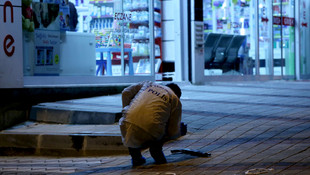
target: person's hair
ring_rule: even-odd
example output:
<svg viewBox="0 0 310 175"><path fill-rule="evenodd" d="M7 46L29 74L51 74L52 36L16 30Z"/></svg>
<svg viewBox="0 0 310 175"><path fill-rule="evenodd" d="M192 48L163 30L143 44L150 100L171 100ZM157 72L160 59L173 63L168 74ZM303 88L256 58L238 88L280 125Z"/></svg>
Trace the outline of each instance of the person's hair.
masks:
<svg viewBox="0 0 310 175"><path fill-rule="evenodd" d="M173 83L169 83L165 85L170 88L177 96L179 98L180 98L182 93L180 88L177 84Z"/></svg>

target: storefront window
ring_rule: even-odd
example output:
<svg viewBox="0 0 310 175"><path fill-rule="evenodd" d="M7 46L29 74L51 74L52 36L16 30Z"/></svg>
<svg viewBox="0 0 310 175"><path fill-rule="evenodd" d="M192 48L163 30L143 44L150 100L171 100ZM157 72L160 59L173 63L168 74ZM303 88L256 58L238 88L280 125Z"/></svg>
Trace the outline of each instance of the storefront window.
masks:
<svg viewBox="0 0 310 175"><path fill-rule="evenodd" d="M160 27L161 19L160 9L161 11L161 2L157 0L154 1L154 23L153 25L150 19L149 0L107 0L103 1L93 0L89 0L90 11L87 13L91 15L84 16L83 21L84 27L83 31L94 34L96 38L96 76L109 76L132 75L151 75L152 57L156 56L155 61L155 71L158 72L161 61L160 46L162 41L157 39L161 37ZM151 37L150 33L154 27L154 34L155 44L150 41ZM152 47L155 47L155 55L152 56Z"/></svg>
<svg viewBox="0 0 310 175"><path fill-rule="evenodd" d="M268 75L293 77L295 74L295 0L275 0L271 1L263 0L256 1L248 0L204 0L205 56L205 75ZM306 49L302 49L301 71L306 73L307 67L306 60L307 56ZM232 46L237 46L240 44L238 53L234 60L231 56L233 51L231 49ZM241 44L233 40L239 36L246 36L245 41ZM302 29L301 36L307 36L306 29ZM302 1L302 5L306 8L309 2ZM309 16L302 13L301 16ZM304 17L306 21L309 19ZM304 44L302 47L306 47Z"/></svg>
<svg viewBox="0 0 310 175"><path fill-rule="evenodd" d="M124 75L145 74L151 74L150 45L149 39L150 37L148 0L138 1L127 0L123 1L118 0L104 1L99 1L91 0L90 2L93 6L92 18L90 22L90 32L96 34L96 42L97 54L96 58L97 62L103 62L113 66L105 68L105 66L97 65L97 76L108 75ZM124 61L122 61L121 57L125 57Z"/></svg>
<svg viewBox="0 0 310 175"><path fill-rule="evenodd" d="M295 13L294 9L295 5L295 0L273 0L273 22L274 50L274 56L273 60L274 68L274 75L279 75L286 76L295 75L295 17Z"/></svg>
<svg viewBox="0 0 310 175"><path fill-rule="evenodd" d="M161 62L161 30L160 26L161 20L161 1L155 0L150 11L150 0L42 0L23 0L23 30L24 76L91 76L95 77L112 76L124 76L141 75L154 76L154 72L158 72ZM154 13L154 17L149 14ZM154 35L149 34L154 31Z"/></svg>
<svg viewBox="0 0 310 175"><path fill-rule="evenodd" d="M204 49L205 53L204 57L205 61L205 75L236 75L253 74L253 69L254 65L251 48L254 39L253 34L254 29L253 24L253 12L251 11L252 5L251 1L233 0L204 0L204 23L205 45Z"/></svg>

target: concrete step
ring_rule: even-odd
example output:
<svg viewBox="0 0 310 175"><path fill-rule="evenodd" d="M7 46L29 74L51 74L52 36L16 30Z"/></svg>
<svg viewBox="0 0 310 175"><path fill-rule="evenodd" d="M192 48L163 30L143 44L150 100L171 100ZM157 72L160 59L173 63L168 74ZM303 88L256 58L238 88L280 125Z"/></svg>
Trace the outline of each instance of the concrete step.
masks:
<svg viewBox="0 0 310 175"><path fill-rule="evenodd" d="M43 103L33 106L30 113L30 120L41 122L49 123L72 124L113 124L118 121L121 116L121 109L122 111L120 95L115 95L111 96L106 96L83 99L61 101L50 103Z"/></svg>
<svg viewBox="0 0 310 175"><path fill-rule="evenodd" d="M122 145L120 130L118 125L118 121L121 116L121 97L119 93L115 95L60 101L49 103L41 103L32 107L29 121L11 128L4 130L0 132L0 155L29 155L52 156L90 156L111 155L128 153L128 149Z"/></svg>
<svg viewBox="0 0 310 175"><path fill-rule="evenodd" d="M4 155L8 156L15 155L29 155L52 156L96 156L122 154L128 154L127 148L122 144L120 131L118 124L108 125L88 125L48 124L28 121L24 123L0 132L0 155Z"/></svg>

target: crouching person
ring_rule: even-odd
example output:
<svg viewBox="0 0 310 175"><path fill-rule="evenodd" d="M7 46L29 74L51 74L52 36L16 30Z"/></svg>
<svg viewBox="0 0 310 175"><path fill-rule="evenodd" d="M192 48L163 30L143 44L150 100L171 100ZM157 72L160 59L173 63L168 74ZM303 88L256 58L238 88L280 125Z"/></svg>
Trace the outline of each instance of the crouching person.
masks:
<svg viewBox="0 0 310 175"><path fill-rule="evenodd" d="M119 122L123 144L127 147L132 158L132 166L138 166L144 164L146 161L141 153L141 149L149 148L150 153L157 164L162 164L167 162L164 154L162 148L165 141L178 138L181 134L180 129L182 106L181 101L180 103L181 90L178 85L171 83L164 86L148 81L130 86L123 90L122 95L122 102L123 108L122 113L122 117Z"/></svg>

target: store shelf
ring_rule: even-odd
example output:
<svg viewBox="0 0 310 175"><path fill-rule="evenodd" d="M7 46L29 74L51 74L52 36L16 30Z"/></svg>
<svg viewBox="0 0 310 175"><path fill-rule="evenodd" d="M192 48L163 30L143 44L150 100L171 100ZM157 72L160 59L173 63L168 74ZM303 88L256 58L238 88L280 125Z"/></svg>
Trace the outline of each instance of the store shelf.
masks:
<svg viewBox="0 0 310 175"><path fill-rule="evenodd" d="M272 4L275 6L277 6L281 5L281 2L277 2ZM282 5L289 5L289 2L282 2Z"/></svg>
<svg viewBox="0 0 310 175"><path fill-rule="evenodd" d="M211 29L209 30L204 30L204 33L212 33L213 30Z"/></svg>
<svg viewBox="0 0 310 175"><path fill-rule="evenodd" d="M147 20L143 21L131 21L131 24L134 25L144 25L142 26L147 25L149 24L149 21Z"/></svg>
<svg viewBox="0 0 310 175"><path fill-rule="evenodd" d="M113 16L109 15L99 15L97 16L90 16L94 19L95 18L115 18Z"/></svg>
<svg viewBox="0 0 310 175"><path fill-rule="evenodd" d="M89 3L92 4L101 4L110 3L114 3L114 0L89 0Z"/></svg>
<svg viewBox="0 0 310 175"><path fill-rule="evenodd" d="M145 43L149 42L149 39L147 38L136 38L138 39L133 39L134 42Z"/></svg>
<svg viewBox="0 0 310 175"><path fill-rule="evenodd" d="M281 37L282 36L274 36L275 39L281 39ZM282 38L289 38L291 36L283 36Z"/></svg>
<svg viewBox="0 0 310 175"><path fill-rule="evenodd" d="M280 17L288 17L288 15L282 15L282 16L279 14L273 14L273 16Z"/></svg>
<svg viewBox="0 0 310 175"><path fill-rule="evenodd" d="M78 13L81 12L88 12L89 8L87 7L82 7L78 6L77 8L76 6L76 9Z"/></svg>
<svg viewBox="0 0 310 175"><path fill-rule="evenodd" d="M148 11L148 7L140 7L136 8L133 8L129 10L133 12L134 11Z"/></svg>
<svg viewBox="0 0 310 175"><path fill-rule="evenodd" d="M207 21L212 21L212 18L205 18L202 20Z"/></svg>
<svg viewBox="0 0 310 175"><path fill-rule="evenodd" d="M139 26L148 26L149 25L149 21L131 21L130 23L130 27L133 28L137 28ZM156 21L154 21L155 26L160 27L161 25L161 23Z"/></svg>

